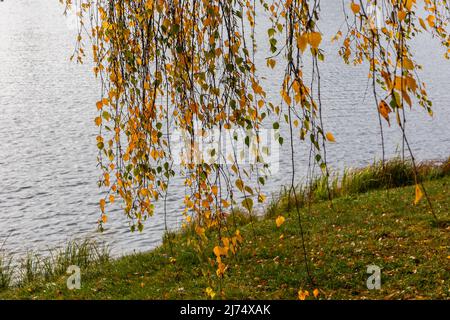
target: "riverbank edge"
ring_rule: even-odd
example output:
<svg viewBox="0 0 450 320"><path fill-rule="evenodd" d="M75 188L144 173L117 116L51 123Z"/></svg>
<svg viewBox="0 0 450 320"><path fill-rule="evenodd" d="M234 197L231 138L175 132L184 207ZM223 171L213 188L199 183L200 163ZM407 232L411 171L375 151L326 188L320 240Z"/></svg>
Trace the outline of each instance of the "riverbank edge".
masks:
<svg viewBox="0 0 450 320"><path fill-rule="evenodd" d="M129 297L135 299L206 299L205 288L217 287L218 283L207 283L204 278L195 253L186 243L187 231L166 235L163 245L149 252L131 255L112 260L102 248L96 247L94 243L72 244L60 251L54 260L45 262L47 275L43 275L31 257L25 264L25 279L17 287L0 289L0 299L57 299L61 298L78 299L121 299ZM381 162L365 168L345 171L341 176L335 175L331 178L329 190L333 193L333 209L329 209L330 203L325 199L323 180L318 180L309 186L309 196L301 199L311 201L313 207L310 212L301 212L306 224L314 230L314 224L321 224L316 219L310 220L315 210L329 210L323 218L330 220L340 205L350 201L355 212L361 209L357 204L362 200L375 205L383 200L386 192L404 199L395 203L390 203L391 208L404 206L403 214L409 210L422 210L417 221L426 232L436 233L448 241L448 215L449 201L448 188L450 168L449 159L440 163L434 162L421 163L418 167L419 176L427 188L444 225L435 227L424 200L420 205L411 207L413 197L410 163L395 159L386 163L380 172ZM264 236L253 239L254 244L243 248L243 257L236 256L236 266L242 264L243 271L248 264L243 262L246 256L258 266L258 255L248 255L250 251L266 251L265 245L257 241L262 239L269 240L279 239L282 246L284 239L295 240L298 235L295 225L295 213L292 207L292 200L284 193L270 204L264 217L251 223L251 218L241 213L237 214L238 219L237 223L244 234L261 231ZM285 288L285 293L279 292L280 296L266 296L270 292L275 293L281 290L270 286L273 290L265 290L262 296L257 295L251 290L236 290L232 284L227 290L226 281L235 276L234 271L220 284L223 288L219 294L226 298L244 298L248 299L271 298L296 299L294 287ZM71 291L67 289L65 267L72 264L79 265L82 272L82 281L84 289ZM298 265L292 268L298 271L293 277L298 282L297 290L303 289L307 290L306 276L301 259L297 258ZM351 295L340 293L333 297L333 282L331 288L323 287L319 289L324 298L359 298ZM172 289L164 280L160 278L166 272L173 275L177 280ZM275 226L274 217L281 214L286 217L286 223L280 229ZM266 274L266 279L255 285L264 287L271 277L279 278L276 272ZM299 254L286 247L279 250L287 257ZM432 297L443 298L448 297L448 289L439 294L439 289ZM270 260L280 263L280 254L273 253ZM152 278L161 284L147 290ZM353 209L344 215L351 224ZM99 289L99 282L106 282L106 289ZM128 291L133 288L132 283L136 286L134 295ZM255 271L253 280L261 277ZM448 279L443 278L444 284L448 286ZM355 228L363 227L355 222ZM138 274L142 281L134 279ZM430 295L422 293L418 297ZM317 288L309 287L310 292ZM407 295L401 298L414 298ZM298 192L304 196L306 192ZM300 185L299 191L304 190ZM372 298L381 298L373 295Z"/></svg>

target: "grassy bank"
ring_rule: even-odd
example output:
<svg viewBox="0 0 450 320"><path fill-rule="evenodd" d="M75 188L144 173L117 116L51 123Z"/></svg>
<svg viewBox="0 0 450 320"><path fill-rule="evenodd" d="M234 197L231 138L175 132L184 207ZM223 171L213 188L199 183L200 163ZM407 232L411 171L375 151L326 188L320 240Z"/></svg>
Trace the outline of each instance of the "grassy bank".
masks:
<svg viewBox="0 0 450 320"><path fill-rule="evenodd" d="M297 299L299 289L311 291L317 288L321 299L416 299L427 298L448 299L450 295L450 180L448 164L422 166L421 176L441 223L437 226L424 199L417 205L413 205L414 186L398 186L413 184L407 169L399 169L399 164L393 165L390 171L376 174L376 170L363 169L347 172L345 178L341 177L330 185L335 198L332 205L324 199L323 185L318 181L308 199L314 198L310 209L303 208L301 212L305 232L308 257L315 284L311 286L307 279L298 229L297 217L288 198L284 197L272 204L266 216L251 224L245 219L240 220L240 229L246 240L238 255L226 261L229 266L222 284L222 297L232 299ZM69 291L66 286L67 276L62 272L55 272L46 278L42 276L20 283L19 287L0 290L0 299L206 299L205 288L212 286L203 275L197 254L187 243L185 234L177 234L172 236L171 245L166 241L162 246L151 252L126 256L116 260L96 259L82 267L81 290ZM382 269L381 280L381 290L367 290L366 285L368 265L377 265ZM273 219L278 213L286 217L286 222L278 228ZM212 249L215 244L211 242L209 251L214 259ZM388 189L382 189L387 182L391 183Z"/></svg>

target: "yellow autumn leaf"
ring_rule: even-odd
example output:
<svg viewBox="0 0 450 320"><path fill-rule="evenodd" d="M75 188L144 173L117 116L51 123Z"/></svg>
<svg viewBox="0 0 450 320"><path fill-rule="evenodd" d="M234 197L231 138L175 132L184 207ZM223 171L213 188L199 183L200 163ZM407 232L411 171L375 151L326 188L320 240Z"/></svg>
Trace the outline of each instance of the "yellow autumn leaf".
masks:
<svg viewBox="0 0 450 320"><path fill-rule="evenodd" d="M158 157L158 151L156 149L152 149L150 153L151 156L155 161Z"/></svg>
<svg viewBox="0 0 450 320"><path fill-rule="evenodd" d="M317 50L322 40L322 36L321 33L317 32L313 32L308 34L308 41L312 48Z"/></svg>
<svg viewBox="0 0 450 320"><path fill-rule="evenodd" d="M152 143L155 143L155 145L158 141L158 132L156 131L152 131L151 135L151 139Z"/></svg>
<svg viewBox="0 0 450 320"><path fill-rule="evenodd" d="M205 291L208 297L210 297L212 300L215 296L216 294L209 286Z"/></svg>
<svg viewBox="0 0 450 320"><path fill-rule="evenodd" d="M403 21L406 17L407 13L405 11L401 10L402 11L399 11L397 15L399 20L399 21Z"/></svg>
<svg viewBox="0 0 450 320"><path fill-rule="evenodd" d="M259 195L258 193L258 202L262 203L265 202L266 198L266 197L265 195L260 193Z"/></svg>
<svg viewBox="0 0 450 320"><path fill-rule="evenodd" d="M267 62L267 66L271 68L272 69L274 69L276 65L276 60L272 59L268 59Z"/></svg>
<svg viewBox="0 0 450 320"><path fill-rule="evenodd" d="M289 95L285 90L281 90L281 95L284 101L287 105L291 105L292 101L291 97Z"/></svg>
<svg viewBox="0 0 450 320"><path fill-rule="evenodd" d="M326 135L326 139L331 142L335 142L335 140L334 136L331 132L327 132Z"/></svg>
<svg viewBox="0 0 450 320"><path fill-rule="evenodd" d="M415 193L415 197L414 204L417 205L423 196L423 193L420 186L417 184L416 183Z"/></svg>
<svg viewBox="0 0 450 320"><path fill-rule="evenodd" d="M145 5L146 7L146 9L151 10L152 10L153 6L153 0L147 0Z"/></svg>
<svg viewBox="0 0 450 320"><path fill-rule="evenodd" d="M388 104L383 100L382 100L379 105L378 109L380 114L388 123L390 125L389 113L393 112L392 111Z"/></svg>
<svg viewBox="0 0 450 320"><path fill-rule="evenodd" d="M319 295L319 291L316 287L316 289L314 289L313 294L316 299Z"/></svg>
<svg viewBox="0 0 450 320"><path fill-rule="evenodd" d="M221 262L219 262L218 265L218 269L216 271L217 276L219 277L223 276L223 275L225 272L227 268L225 264Z"/></svg>
<svg viewBox="0 0 450 320"><path fill-rule="evenodd" d="M102 118L100 117L96 117L95 119L95 123L98 127L99 126L102 124Z"/></svg>
<svg viewBox="0 0 450 320"><path fill-rule="evenodd" d="M228 250L229 250L227 247L215 246L213 250L214 253L216 257L225 256L229 255L228 254Z"/></svg>
<svg viewBox="0 0 450 320"><path fill-rule="evenodd" d="M205 233L205 229L202 227L197 226L195 227L195 231L199 236L203 236Z"/></svg>
<svg viewBox="0 0 450 320"><path fill-rule="evenodd" d="M429 15L427 18L427 19L429 26L433 28L435 25L435 21L436 17L433 15Z"/></svg>
<svg viewBox="0 0 450 320"><path fill-rule="evenodd" d="M102 212L104 213L105 209L105 205L106 203L105 199L101 199L99 202L100 207Z"/></svg>
<svg viewBox="0 0 450 320"><path fill-rule="evenodd" d="M359 13L361 8L360 9L360 5L353 2L351 4L351 9L355 15L356 14Z"/></svg>
<svg viewBox="0 0 450 320"><path fill-rule="evenodd" d="M275 221L277 226L278 227L279 227L285 222L285 218L284 217L280 215L280 216L277 217Z"/></svg>
<svg viewBox="0 0 450 320"><path fill-rule="evenodd" d="M105 223L108 221L108 217L104 214L102 216L102 222Z"/></svg>
<svg viewBox="0 0 450 320"><path fill-rule="evenodd" d="M421 18L419 18L419 22L423 29L427 30L426 24L425 23L423 19Z"/></svg>
<svg viewBox="0 0 450 320"><path fill-rule="evenodd" d="M304 300L309 296L309 292L307 290L303 291L304 290L299 290L298 292L298 296L299 300Z"/></svg>
<svg viewBox="0 0 450 320"><path fill-rule="evenodd" d="M412 77L411 76L407 76L406 79L406 84L409 89L414 92L417 90L417 84L416 80Z"/></svg>
<svg viewBox="0 0 450 320"><path fill-rule="evenodd" d="M408 11L411 11L413 4L417 1L415 0L406 0L406 2L405 6Z"/></svg>
<svg viewBox="0 0 450 320"><path fill-rule="evenodd" d="M218 192L218 187L215 185L211 187L211 190L214 195L217 196Z"/></svg>
<svg viewBox="0 0 450 320"><path fill-rule="evenodd" d="M101 110L103 106L103 102L102 101L98 101L96 104L98 110Z"/></svg>
<svg viewBox="0 0 450 320"><path fill-rule="evenodd" d="M403 61L402 66L403 64L404 69L409 70L413 70L414 68L414 64L412 60L408 58L404 58Z"/></svg>
<svg viewBox="0 0 450 320"><path fill-rule="evenodd" d="M314 289L313 294L315 299L316 298L319 296L319 289L315 288L317 289Z"/></svg>
<svg viewBox="0 0 450 320"><path fill-rule="evenodd" d="M308 38L306 34L304 33L302 34L297 36L297 45L301 52L303 53L305 50L307 46L308 42Z"/></svg>

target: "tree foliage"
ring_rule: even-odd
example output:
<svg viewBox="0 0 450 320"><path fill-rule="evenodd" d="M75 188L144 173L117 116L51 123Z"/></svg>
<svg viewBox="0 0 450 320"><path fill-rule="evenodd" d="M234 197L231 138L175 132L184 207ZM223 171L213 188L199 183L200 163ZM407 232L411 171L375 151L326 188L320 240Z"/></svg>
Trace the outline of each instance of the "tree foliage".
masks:
<svg viewBox="0 0 450 320"><path fill-rule="evenodd" d="M267 182L266 164L258 143L260 130L270 121L275 130L279 128L279 121L285 121L289 129L288 140L292 155L292 193L294 189L294 144L296 139L310 145L310 157L328 176L326 143L335 141L334 134L325 130L322 119L321 78L320 66L325 54L321 47L323 35L320 30L320 0L258 0L260 1L222 0L64 0L66 6L76 6L80 20L79 35L74 57L80 63L86 58L86 47L91 47L95 74L102 82L102 99L97 102L98 115L94 122L99 128L97 143L102 174L100 184L109 194L100 200L102 218L98 220L101 228L107 220L107 205L119 199L125 213L130 219L132 229L142 230L145 220L154 214L154 203L167 195L171 179L176 175L183 176L186 190L185 207L182 213L197 235L191 242L202 253L209 229L218 229L219 237L212 261L207 253L205 259L215 265L216 275L221 279L227 268L226 257L235 254L243 240L241 232L229 224L227 219L235 205L242 206L252 215L255 200L263 202L265 197L261 192L261 185ZM383 125L390 125L393 117L402 132L406 149L410 151L405 128L407 109L416 104L432 114L431 102L418 73L421 67L415 59L410 44L419 33L427 33L439 40L445 49L443 55L450 57L450 39L448 31L449 5L446 0L357 0L333 4L344 13L344 26L332 40L341 42L339 53L347 64L367 64L372 84L384 149ZM177 172L174 168L174 156L169 137L176 128L185 131L194 151L197 139L205 139L207 130L218 130L222 135L239 128L247 133L246 144L256 140L255 157L257 162L249 169L241 168L236 154L231 157L231 165L185 160ZM258 73L262 66L258 65L255 56L258 47L255 38L256 32L267 32L271 56L264 61L269 69L280 68L285 71L278 99L267 94ZM270 17L271 27L267 30L259 30L254 22L262 15ZM304 76L305 63L311 63L312 76ZM416 203L423 196L417 180ZM275 225L282 226L285 217L278 216ZM218 158L227 156L216 150ZM283 143L285 138L278 136L278 142Z"/></svg>

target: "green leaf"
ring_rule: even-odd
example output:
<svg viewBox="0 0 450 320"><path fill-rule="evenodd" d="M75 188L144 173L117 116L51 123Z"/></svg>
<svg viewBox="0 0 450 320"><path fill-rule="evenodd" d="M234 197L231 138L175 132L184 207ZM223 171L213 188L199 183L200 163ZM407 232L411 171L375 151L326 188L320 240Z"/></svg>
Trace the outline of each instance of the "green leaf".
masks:
<svg viewBox="0 0 450 320"><path fill-rule="evenodd" d="M247 209L250 213L252 211L253 205L253 200L251 198L247 198L242 201L242 203L243 207Z"/></svg>

